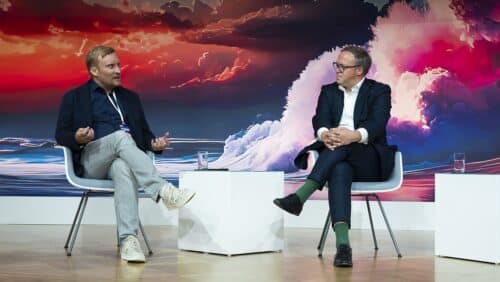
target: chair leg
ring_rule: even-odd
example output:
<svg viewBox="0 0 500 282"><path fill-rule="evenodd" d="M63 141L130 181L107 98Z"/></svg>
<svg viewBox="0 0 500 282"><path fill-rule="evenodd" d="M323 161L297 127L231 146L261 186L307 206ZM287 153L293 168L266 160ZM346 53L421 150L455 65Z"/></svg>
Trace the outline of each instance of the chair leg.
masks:
<svg viewBox="0 0 500 282"><path fill-rule="evenodd" d="M118 230L118 226L116 229L117 246L117 248L120 248L120 239Z"/></svg>
<svg viewBox="0 0 500 282"><path fill-rule="evenodd" d="M402 256L400 252L399 248L394 236L388 220L378 195L374 194L376 195L374 195L377 200L385 222L392 240L393 244L395 248L399 258L403 257Z"/></svg>
<svg viewBox="0 0 500 282"><path fill-rule="evenodd" d="M145 232L142 224L140 220L139 221L139 226L144 240L148 250L148 254L151 256L153 253L152 249L151 249L149 241Z"/></svg>
<svg viewBox="0 0 500 282"><path fill-rule="evenodd" d="M365 195L365 199L367 207L369 218L371 228L372 236L374 242L375 250L378 250L378 246L376 237L374 229L373 221L372 217L371 210L369 202L369 196L371 195Z"/></svg>
<svg viewBox="0 0 500 282"><path fill-rule="evenodd" d="M331 218L330 211L328 211L327 217L325 223L320 240L318 246L318 257L322 257L322 255L326 239L330 228L331 222Z"/></svg>
<svg viewBox="0 0 500 282"><path fill-rule="evenodd" d="M67 256L71 256L72 250L74 246L79 229L85 210L88 200L89 194L90 193L86 192L84 194L84 200L80 215L79 216L77 222L77 224L73 234L72 235L71 244L70 242L69 251L67 248L67 253L66 251Z"/></svg>
<svg viewBox="0 0 500 282"><path fill-rule="evenodd" d="M75 214L73 222L71 226L70 231L67 237L67 239L65 243L64 248L67 249L68 247L69 242L71 237L73 233L74 228L77 221L77 219L79 216L82 205L83 201L84 203L85 193L83 193L77 210Z"/></svg>
<svg viewBox="0 0 500 282"><path fill-rule="evenodd" d="M322 233L320 239L320 241L318 243L317 250L319 250L321 246L321 243L323 239L325 231L325 227L327 226L329 213L328 212L327 217L325 220L324 228L322 229Z"/></svg>

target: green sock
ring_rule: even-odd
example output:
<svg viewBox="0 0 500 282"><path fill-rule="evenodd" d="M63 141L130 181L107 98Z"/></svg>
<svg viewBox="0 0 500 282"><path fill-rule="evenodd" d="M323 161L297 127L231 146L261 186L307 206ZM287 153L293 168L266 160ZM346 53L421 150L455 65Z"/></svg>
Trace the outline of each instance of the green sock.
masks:
<svg viewBox="0 0 500 282"><path fill-rule="evenodd" d="M350 245L349 240L348 232L349 230L348 224L344 222L339 222L334 224L334 229L336 237L336 247L338 248L340 244L343 244Z"/></svg>
<svg viewBox="0 0 500 282"><path fill-rule="evenodd" d="M305 182L295 193L299 198L302 204L321 186L315 181L308 178Z"/></svg>

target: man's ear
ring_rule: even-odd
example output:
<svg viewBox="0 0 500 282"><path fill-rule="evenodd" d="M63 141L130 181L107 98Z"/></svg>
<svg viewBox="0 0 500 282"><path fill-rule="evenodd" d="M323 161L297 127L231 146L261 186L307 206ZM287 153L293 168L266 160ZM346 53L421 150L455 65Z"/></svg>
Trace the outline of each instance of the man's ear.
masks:
<svg viewBox="0 0 500 282"><path fill-rule="evenodd" d="M89 72L90 72L92 76L97 76L98 74L98 70L96 66L91 66Z"/></svg>
<svg viewBox="0 0 500 282"><path fill-rule="evenodd" d="M362 67L357 67L356 70L357 75L363 75L363 71L364 71Z"/></svg>

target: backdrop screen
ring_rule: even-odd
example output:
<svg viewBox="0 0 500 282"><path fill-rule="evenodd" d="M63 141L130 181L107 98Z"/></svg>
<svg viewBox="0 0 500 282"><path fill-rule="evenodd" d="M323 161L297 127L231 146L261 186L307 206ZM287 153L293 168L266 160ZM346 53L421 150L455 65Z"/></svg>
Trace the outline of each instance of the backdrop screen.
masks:
<svg viewBox="0 0 500 282"><path fill-rule="evenodd" d="M286 192L291 192L303 182L308 172L293 167L293 157L314 138L311 121L321 86L336 81L332 65L344 45L353 44L367 47L373 59L373 67L367 76L392 86L392 108L388 131L389 143L398 145L403 154L405 175L402 189L384 196L385 200L410 201L434 201L434 173L451 171L452 153L466 153L466 171L481 173L500 173L500 93L499 89L500 35L500 5L498 1L453 0L417 1L369 0L194 0L162 1L74 0L70 1L0 0L0 195L78 195L82 192L70 186L65 179L62 151L53 148L55 124L60 101L65 92L86 82L89 78L84 61L86 53L95 45L113 46L121 60L123 85L139 93L150 125L157 136L170 131L172 146L157 158L157 167L166 179L177 184L179 172L196 168L196 151L209 151L210 168L225 167L232 170L285 171ZM327 199L326 192L317 192L314 199Z"/></svg>

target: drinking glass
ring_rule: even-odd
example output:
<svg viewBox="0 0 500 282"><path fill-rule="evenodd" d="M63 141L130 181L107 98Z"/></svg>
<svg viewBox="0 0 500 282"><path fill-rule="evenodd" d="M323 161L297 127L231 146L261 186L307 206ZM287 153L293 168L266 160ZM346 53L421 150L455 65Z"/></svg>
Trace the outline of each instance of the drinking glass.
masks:
<svg viewBox="0 0 500 282"><path fill-rule="evenodd" d="M453 171L456 173L464 173L465 171L465 153L454 153L453 156Z"/></svg>
<svg viewBox="0 0 500 282"><path fill-rule="evenodd" d="M207 169L208 167L208 151L198 151L197 154L197 159L198 169L200 170Z"/></svg>

